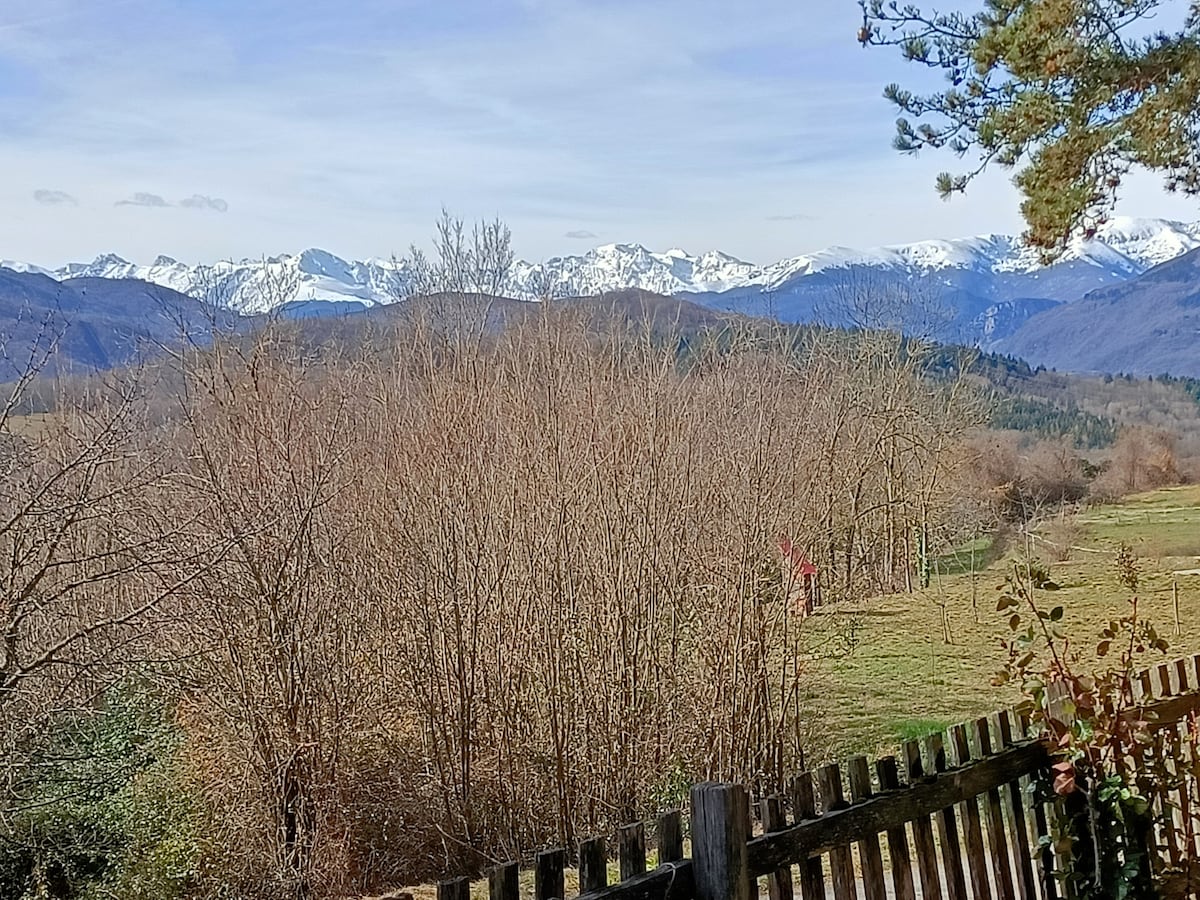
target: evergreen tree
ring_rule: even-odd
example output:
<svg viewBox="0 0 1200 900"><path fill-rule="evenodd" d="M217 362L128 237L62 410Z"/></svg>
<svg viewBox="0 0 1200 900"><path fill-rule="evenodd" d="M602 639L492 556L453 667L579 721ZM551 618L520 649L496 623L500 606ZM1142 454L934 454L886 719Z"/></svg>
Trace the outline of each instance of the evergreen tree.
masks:
<svg viewBox="0 0 1200 900"><path fill-rule="evenodd" d="M1026 240L1052 260L1073 235L1091 236L1113 206L1123 178L1135 165L1163 173L1168 191L1200 194L1200 0L986 0L980 13L927 13L894 0L860 0L865 19L858 39L865 45L898 46L906 59L945 71L950 84L945 90L923 96L892 84L884 93L902 112L894 145L903 152L942 147L974 159L973 168L962 174L942 173L936 185L943 198L965 190L972 179L992 163L1019 169L1014 181L1024 196L1021 209L1027 224ZM1173 14L1180 20L1176 30L1151 30Z"/></svg>

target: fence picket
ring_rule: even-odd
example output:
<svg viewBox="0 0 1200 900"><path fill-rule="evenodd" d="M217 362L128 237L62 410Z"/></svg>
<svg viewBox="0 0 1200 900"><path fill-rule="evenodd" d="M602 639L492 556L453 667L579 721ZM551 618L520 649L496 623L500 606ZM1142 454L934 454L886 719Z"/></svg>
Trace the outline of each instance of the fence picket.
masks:
<svg viewBox="0 0 1200 900"><path fill-rule="evenodd" d="M783 798L778 795L773 795L762 800L761 813L765 833L779 832L787 827ZM794 900L791 866L778 869L768 876L768 889L770 900Z"/></svg>
<svg viewBox="0 0 1200 900"><path fill-rule="evenodd" d="M793 820L797 824L817 817L813 782L811 773L803 772L790 780L789 787L793 811ZM799 868L801 894L802 900L824 900L825 896L823 867L821 856L814 856L800 863Z"/></svg>
<svg viewBox="0 0 1200 900"><path fill-rule="evenodd" d="M439 882L437 886L437 900L470 900L470 878L462 877Z"/></svg>
<svg viewBox="0 0 1200 900"><path fill-rule="evenodd" d="M861 863L864 892L867 900L886 900L886 888L880 842L877 834L871 834L864 837L858 844ZM847 765L852 801L868 800L873 795L868 762L865 756L856 756L849 760Z"/></svg>
<svg viewBox="0 0 1200 900"><path fill-rule="evenodd" d="M606 840L600 836L586 841L581 844L579 850L579 869L580 891L585 893L602 889L608 886L607 851Z"/></svg>
<svg viewBox="0 0 1200 900"><path fill-rule="evenodd" d="M535 900L562 900L565 896L565 851L561 849L552 849L537 853L535 871Z"/></svg>
<svg viewBox="0 0 1200 900"><path fill-rule="evenodd" d="M1174 763L1179 784L1178 790L1179 810L1182 828L1183 851L1186 858L1195 859L1197 854L1195 811L1192 804L1194 780L1190 773L1194 771L1193 746L1189 737L1190 723L1185 720L1171 726L1171 732L1174 738ZM1182 695L1196 686L1190 676L1190 660L1180 659L1173 664L1172 685L1176 694Z"/></svg>
<svg viewBox="0 0 1200 900"><path fill-rule="evenodd" d="M680 810L673 810L659 815L656 824L656 831L658 839L658 860L659 864L678 861L684 859L684 850L682 820L682 814Z"/></svg>
<svg viewBox="0 0 1200 900"><path fill-rule="evenodd" d="M858 894L856 884L854 861L850 845L846 845L830 851L830 864L835 898L839 900L857 900ZM823 811L827 814L846 805L844 801L840 769L837 763L824 766L817 771L817 779Z"/></svg>
<svg viewBox="0 0 1200 900"><path fill-rule="evenodd" d="M517 863L511 862L495 868L489 873L489 900L520 900L519 877L519 867Z"/></svg>
<svg viewBox="0 0 1200 900"><path fill-rule="evenodd" d="M967 900L966 880L959 834L954 806L943 809L938 819L938 836L942 852L943 869L946 877L947 894L951 900ZM944 741L941 734L932 734L925 739L925 745L934 773L944 773L947 768Z"/></svg>
<svg viewBox="0 0 1200 900"><path fill-rule="evenodd" d="M1058 893L1058 882L1056 877L1055 860L1054 853L1048 841L1039 854L1040 866L1040 879L1039 883L1044 900L1056 900ZM1035 830L1037 835L1049 835L1047 811L1046 804L1036 802L1032 804ZM1022 734L1028 734L1032 725L1028 715L1022 713L1018 719Z"/></svg>
<svg viewBox="0 0 1200 900"><path fill-rule="evenodd" d="M1161 809L1165 822L1161 830L1166 845L1171 866L1176 869L1182 864L1183 852L1180 843L1180 834L1182 823L1179 815L1178 798L1172 799L1164 792L1161 797L1162 805ZM1175 755L1177 752L1178 726L1154 728L1153 752L1169 774L1173 778L1176 773ZM1161 697L1170 696L1170 667L1164 663L1154 669L1151 678L1152 689Z"/></svg>
<svg viewBox="0 0 1200 900"><path fill-rule="evenodd" d="M982 826L977 798L972 798L963 802L960 807L964 815L964 829L965 845L971 880L973 897L977 900L991 900L992 893L988 876L987 857L982 834ZM971 754L966 728L962 724L951 727L949 734L955 753L955 763L960 766L970 762Z"/></svg>
<svg viewBox="0 0 1200 900"><path fill-rule="evenodd" d="M647 868L646 841L644 824L639 822L627 825L618 829L618 850L620 879L624 881L646 872Z"/></svg>
<svg viewBox="0 0 1200 900"><path fill-rule="evenodd" d="M929 816L921 816L912 821L914 846L917 859L923 898L938 898L942 896L941 880L939 875L932 820ZM903 746L908 785L912 785L924 779L925 775L922 764L920 746L916 740L909 740Z"/></svg>
<svg viewBox="0 0 1200 900"><path fill-rule="evenodd" d="M1018 780L1008 783L1008 802L1014 840L1013 856L1017 872L1017 884L1020 900L1034 900L1037 895L1036 880L1033 869L1031 847L1028 830L1028 822L1025 812L1026 803L1021 784ZM991 724L997 742L1001 750L1013 744L1012 715L1007 709L996 715Z"/></svg>
<svg viewBox="0 0 1200 900"><path fill-rule="evenodd" d="M907 835L904 826L886 831L893 886L896 900L915 900L916 897ZM897 760L893 757L886 757L876 762L876 771L881 791L901 790L898 774Z"/></svg>
<svg viewBox="0 0 1200 900"><path fill-rule="evenodd" d="M1007 836L999 787L995 787L988 790L983 801L987 822L988 845L993 865L997 893L1002 898L1011 898L1015 896L1015 888L1011 865L1011 858ZM984 758L992 754L992 746L988 718L979 718L973 724L972 729L974 733L980 757Z"/></svg>

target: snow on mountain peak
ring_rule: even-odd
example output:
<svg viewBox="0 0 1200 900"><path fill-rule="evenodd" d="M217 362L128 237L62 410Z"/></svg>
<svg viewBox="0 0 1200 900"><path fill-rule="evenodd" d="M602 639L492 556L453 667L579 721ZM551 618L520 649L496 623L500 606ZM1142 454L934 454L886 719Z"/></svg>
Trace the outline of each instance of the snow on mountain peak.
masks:
<svg viewBox="0 0 1200 900"><path fill-rule="evenodd" d="M658 254L637 243L607 243L580 255L553 258L541 263L518 261L512 266L507 293L524 298L544 297L547 289L561 296L583 296L610 290L636 288L668 295L721 293L740 288L772 289L788 282L835 269L864 267L908 274L924 274L951 269L996 274L1031 274L1042 268L1037 252L1009 235L987 234L946 240L931 240L866 249L830 247L761 266L713 249L695 257L677 247ZM78 277L137 278L217 301L246 312L260 312L292 300L358 300L368 304L391 303L403 294L404 267L391 259L347 260L315 247L296 254L191 266L162 255L149 266L139 266L111 253L86 264L75 263L47 273L59 279ZM1114 216L1092 239L1073 241L1060 262L1096 268L1107 275L1130 277L1200 246L1200 224ZM0 265L44 272L28 264L9 262Z"/></svg>

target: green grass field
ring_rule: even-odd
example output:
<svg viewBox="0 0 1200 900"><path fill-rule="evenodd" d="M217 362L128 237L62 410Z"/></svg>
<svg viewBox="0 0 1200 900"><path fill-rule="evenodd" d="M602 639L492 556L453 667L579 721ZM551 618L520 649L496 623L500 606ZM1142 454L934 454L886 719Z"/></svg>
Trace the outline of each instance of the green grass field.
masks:
<svg viewBox="0 0 1200 900"><path fill-rule="evenodd" d="M814 722L810 759L840 759L852 753L891 753L898 742L991 712L1016 700L1013 692L989 685L1005 657L1001 642L1008 628L995 609L997 590L1018 552L991 559L988 543L981 543L975 551L990 562L974 576L976 605L972 607L972 578L962 549L927 591L873 599L859 613L858 646L846 658L825 663L820 685L809 696ZM1114 560L1121 541L1132 546L1141 570L1140 609L1172 643L1168 659L1200 651L1200 486L1187 486L1131 497L1116 505L1092 508L1075 517L1076 528L1054 530L1054 522L1033 539L1034 555L1048 563L1060 590L1045 594L1048 604L1066 607L1064 625L1083 653L1092 654L1101 624L1127 610L1128 594L1117 582ZM1069 558L1061 562L1051 537L1073 532ZM846 612L816 616L809 625L818 630L831 628ZM1181 634L1175 635L1171 582L1178 582ZM951 641L943 638L943 606Z"/></svg>

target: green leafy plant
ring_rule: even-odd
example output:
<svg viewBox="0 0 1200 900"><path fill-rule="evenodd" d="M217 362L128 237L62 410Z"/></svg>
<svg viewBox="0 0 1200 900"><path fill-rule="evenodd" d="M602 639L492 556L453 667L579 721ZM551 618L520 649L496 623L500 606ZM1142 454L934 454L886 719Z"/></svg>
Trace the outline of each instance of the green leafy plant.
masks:
<svg viewBox="0 0 1200 900"><path fill-rule="evenodd" d="M167 716L162 700L141 685L129 684L109 691L98 708L66 716L14 766L14 777L0 822L0 896L23 900L47 898L144 900L181 898L195 880L202 854L196 802L187 789L179 761L180 732Z"/></svg>
<svg viewBox="0 0 1200 900"><path fill-rule="evenodd" d="M1016 683L1025 697L1021 710L1052 744L1052 767L1038 786L1040 798L1053 806L1054 818L1044 842L1052 845L1060 860L1060 875L1078 897L1132 898L1157 896L1148 855L1153 832L1153 801L1173 785L1162 767L1140 767L1145 747L1153 742L1149 723L1141 713L1135 686L1138 673L1147 667L1147 656L1165 653L1168 642L1139 613L1137 563L1129 549L1123 546L1117 558L1117 577L1130 593L1127 612L1104 626L1094 650L1099 664L1089 667L1066 631L1064 605L1043 606L1026 567L1015 563L1001 588L997 610L1008 617L1009 636L1003 642L1008 658L995 683Z"/></svg>

